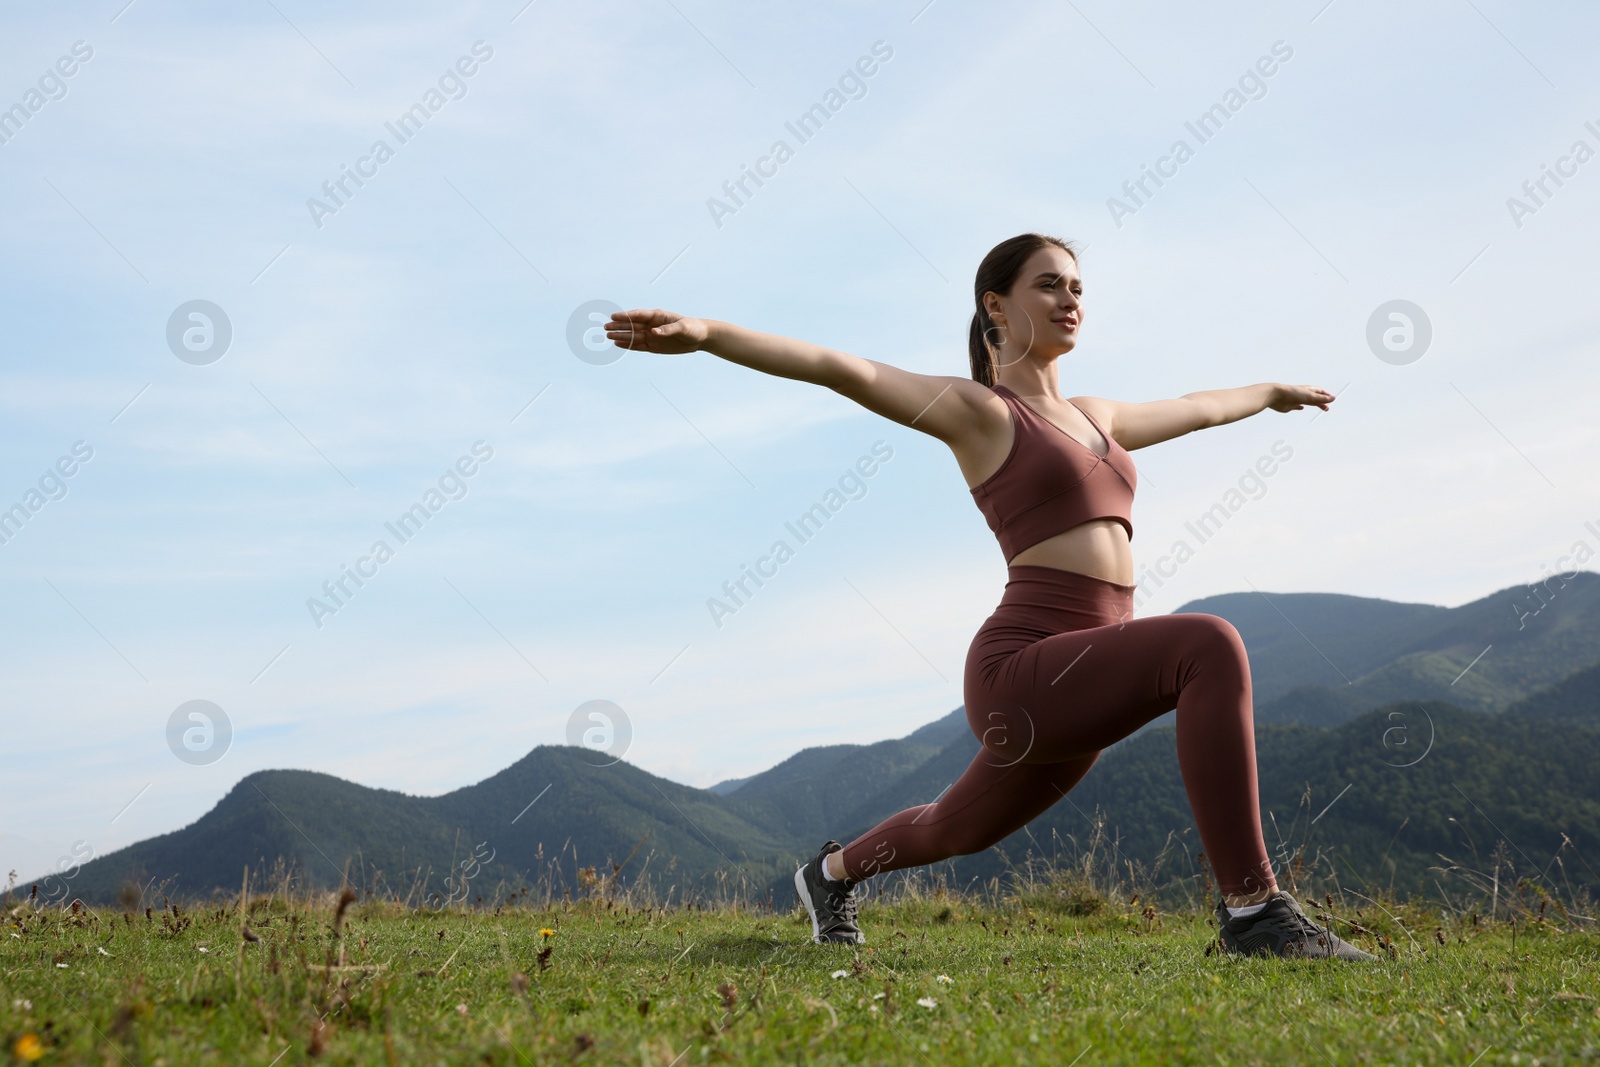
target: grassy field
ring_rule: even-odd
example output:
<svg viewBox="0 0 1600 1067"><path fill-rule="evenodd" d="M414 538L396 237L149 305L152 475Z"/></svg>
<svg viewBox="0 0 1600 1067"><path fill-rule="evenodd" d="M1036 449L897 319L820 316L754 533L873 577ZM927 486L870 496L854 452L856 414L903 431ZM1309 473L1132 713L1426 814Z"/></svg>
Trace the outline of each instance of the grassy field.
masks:
<svg viewBox="0 0 1600 1067"><path fill-rule="evenodd" d="M607 894L603 884L583 900L530 902L524 897L489 908L406 908L394 901L253 894L191 912L184 907L12 908L0 946L0 1034L16 1062L122 1064L468 1063L489 1064L905 1063L909 1064L1318 1063L1560 1064L1600 1061L1600 943L1590 924L1545 900L1508 911L1509 892L1498 900L1499 916L1330 897L1307 912L1337 915L1335 930L1384 959L1377 964L1232 958L1210 950L1216 933L1206 912L1168 913L1141 900L1111 899L1080 886L1046 886L985 899L925 891L863 906L866 946L813 946L803 913L764 913L731 905L662 909Z"/></svg>

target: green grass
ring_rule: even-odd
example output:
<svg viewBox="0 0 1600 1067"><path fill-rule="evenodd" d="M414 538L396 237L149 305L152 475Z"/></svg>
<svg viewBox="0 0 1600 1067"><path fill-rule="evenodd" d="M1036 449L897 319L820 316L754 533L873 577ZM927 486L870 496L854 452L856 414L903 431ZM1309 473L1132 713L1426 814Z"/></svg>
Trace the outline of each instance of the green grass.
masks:
<svg viewBox="0 0 1600 1067"><path fill-rule="evenodd" d="M1029 893L980 900L934 892L865 903L865 946L812 946L805 918L728 906L665 910L604 898L435 912L381 900L351 902L340 916L335 901L252 895L246 941L237 901L197 910L12 909L0 939L0 1056L34 1048L41 1063L131 1064L461 1063L492 1064L905 1063L909 1064L1316 1063L1554 1064L1600 1062L1600 940L1560 908L1522 911L1516 924L1483 916L1356 900L1335 909L1372 933L1335 929L1384 959L1377 964L1233 958L1207 952L1215 933L1205 913L1170 913L1085 888L1032 886Z"/></svg>

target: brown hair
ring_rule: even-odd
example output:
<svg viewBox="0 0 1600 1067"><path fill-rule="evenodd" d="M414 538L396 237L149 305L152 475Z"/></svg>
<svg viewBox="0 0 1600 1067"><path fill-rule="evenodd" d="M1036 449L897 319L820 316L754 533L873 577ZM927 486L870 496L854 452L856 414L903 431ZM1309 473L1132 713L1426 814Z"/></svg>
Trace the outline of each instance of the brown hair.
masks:
<svg viewBox="0 0 1600 1067"><path fill-rule="evenodd" d="M995 327L983 303L983 296L990 291L1008 296L1027 260L1037 250L1051 246L1063 249L1077 261L1077 252L1071 243L1057 237L1035 233L1025 233L1003 241L992 248L979 265L974 282L976 309L969 330L969 356L973 379L991 388L995 383L994 350L985 335Z"/></svg>

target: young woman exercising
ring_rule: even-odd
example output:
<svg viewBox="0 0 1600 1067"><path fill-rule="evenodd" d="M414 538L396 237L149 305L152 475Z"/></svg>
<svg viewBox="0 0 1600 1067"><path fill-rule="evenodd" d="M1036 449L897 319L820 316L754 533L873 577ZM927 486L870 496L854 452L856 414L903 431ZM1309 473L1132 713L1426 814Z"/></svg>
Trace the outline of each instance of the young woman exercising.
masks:
<svg viewBox="0 0 1600 1067"><path fill-rule="evenodd" d="M877 874L981 851L1018 830L1066 795L1090 770L1101 750L1175 708L1179 764L1199 834L1219 882L1218 922L1224 948L1237 953L1375 959L1310 920L1292 896L1278 889L1260 829L1251 680L1245 646L1232 624L1214 614L1186 613L1134 619L1130 514L1137 476L1129 451L1271 410L1327 409L1334 396L1321 388L1267 383L1145 403L1059 396L1057 358L1074 349L1083 320L1082 289L1075 251L1059 238L1025 233L996 245L978 267L969 344L971 378L920 374L805 342L657 310L618 312L606 325L607 337L622 348L660 353L703 351L763 372L825 386L879 414L948 444L1009 565L1003 598L969 645L963 683L966 716L982 747L962 776L934 802L897 813L843 847L831 839L795 873L797 891L812 917L814 942L861 943L855 886Z"/></svg>

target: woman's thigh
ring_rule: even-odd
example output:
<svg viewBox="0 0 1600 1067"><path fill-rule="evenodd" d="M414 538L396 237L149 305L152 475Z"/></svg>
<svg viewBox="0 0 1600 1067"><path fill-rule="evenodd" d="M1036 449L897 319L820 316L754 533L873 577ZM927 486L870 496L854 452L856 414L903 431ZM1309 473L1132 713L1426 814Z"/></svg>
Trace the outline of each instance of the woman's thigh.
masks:
<svg viewBox="0 0 1600 1067"><path fill-rule="evenodd" d="M1219 665L1249 693L1248 663L1236 629L1216 615L1183 612L1053 634L1022 647L994 667L988 678L967 685L968 720L990 757L999 763L1058 763L1101 750L1176 707L1183 687L1208 665Z"/></svg>

